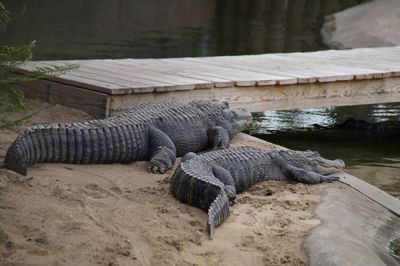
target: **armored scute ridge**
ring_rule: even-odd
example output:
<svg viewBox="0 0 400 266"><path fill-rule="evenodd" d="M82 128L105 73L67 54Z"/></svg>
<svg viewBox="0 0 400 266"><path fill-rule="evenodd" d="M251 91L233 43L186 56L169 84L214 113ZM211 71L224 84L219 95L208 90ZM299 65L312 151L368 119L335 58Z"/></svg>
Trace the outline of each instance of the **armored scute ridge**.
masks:
<svg viewBox="0 0 400 266"><path fill-rule="evenodd" d="M216 148L228 148L231 136L244 129L251 119L251 115L248 111L241 109L230 109L226 103L215 101L195 101L190 103L170 102L146 103L134 107L130 110L117 116L101 120L93 120L82 123L37 125L29 128L16 138L8 150L5 159L5 167L24 175L27 175L27 166L37 163L52 162L82 164L128 163L140 160L150 160L149 171L162 173L171 168L175 162L176 156L181 156L188 152L197 152L211 147Z"/></svg>
<svg viewBox="0 0 400 266"><path fill-rule="evenodd" d="M290 150L270 151L254 148L244 147L230 150L216 150L197 156L193 152L185 155L182 162L173 174L170 187L173 195L180 201L197 207L208 212L207 226L209 237L213 238L215 227L224 221L229 216L229 207L234 201L237 193L243 192L258 182L266 180L278 180L286 178L296 181L311 184L334 181L339 178L327 175L339 172L344 167L344 163L341 159L333 160L328 160L321 157L318 153L309 151L302 152Z"/></svg>

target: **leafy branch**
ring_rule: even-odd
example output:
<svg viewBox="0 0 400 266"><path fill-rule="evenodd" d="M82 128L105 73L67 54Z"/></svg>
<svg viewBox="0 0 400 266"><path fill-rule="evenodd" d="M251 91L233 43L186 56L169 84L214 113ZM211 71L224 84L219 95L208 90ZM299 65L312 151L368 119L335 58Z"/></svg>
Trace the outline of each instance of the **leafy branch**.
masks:
<svg viewBox="0 0 400 266"><path fill-rule="evenodd" d="M18 87L20 84L32 82L38 79L54 77L59 76L77 68L77 65L48 66L42 67L37 67L28 72L23 75L20 74L20 68L29 61L32 60L32 51L35 47L37 41L31 41L30 43L18 47L3 45L0 48L0 128L8 128L14 125L20 124L24 120L32 116L32 114L24 115L18 119L12 120L8 119L8 115L14 112L28 112L23 93ZM24 7L20 12L13 14L6 9L4 5L0 2L0 32L4 32L8 24L15 18L21 15L25 11Z"/></svg>

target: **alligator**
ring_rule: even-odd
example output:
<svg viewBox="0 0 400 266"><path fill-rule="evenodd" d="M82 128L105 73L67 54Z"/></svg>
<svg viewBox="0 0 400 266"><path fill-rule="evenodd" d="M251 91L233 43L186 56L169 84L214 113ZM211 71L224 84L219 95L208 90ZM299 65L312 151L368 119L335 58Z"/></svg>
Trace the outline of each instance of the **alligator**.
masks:
<svg viewBox="0 0 400 266"><path fill-rule="evenodd" d="M80 123L56 124L47 124L31 126L16 138L6 153L4 167L23 175L27 175L27 166L37 163L50 162L81 164L90 164L129 163L141 160L149 160L150 162L148 170L154 173L163 173L174 165L177 156L181 156L189 152L196 152L210 148L227 148L231 137L236 133L244 129L251 119L251 113L243 109L231 109L226 102L214 101L193 101L189 103L173 102L160 102L140 104L119 115L101 120L92 120Z"/></svg>
<svg viewBox="0 0 400 266"><path fill-rule="evenodd" d="M329 126L322 126L324 125L314 124L313 126L318 129L343 129L341 130L356 132L361 131L373 133L381 133L390 129L385 127L384 126L366 121L353 118L349 118L344 121L344 122L336 124Z"/></svg>
<svg viewBox="0 0 400 266"><path fill-rule="evenodd" d="M236 149L215 150L197 156L193 153L186 154L172 176L170 187L173 196L182 202L200 208L208 213L207 229L210 239L213 239L215 227L222 223L229 216L229 206L233 204L237 193L243 192L258 182L266 180L278 180L287 179L310 184L336 181L338 177L330 175L340 171L344 167L344 163L341 159L331 160L323 158L316 152L309 151L277 150L271 151L247 147L236 148Z"/></svg>

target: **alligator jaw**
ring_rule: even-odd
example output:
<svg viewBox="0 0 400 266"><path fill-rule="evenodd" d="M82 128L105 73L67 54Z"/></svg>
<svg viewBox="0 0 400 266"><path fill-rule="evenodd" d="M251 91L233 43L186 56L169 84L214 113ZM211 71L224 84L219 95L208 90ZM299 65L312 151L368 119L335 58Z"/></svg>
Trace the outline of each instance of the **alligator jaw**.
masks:
<svg viewBox="0 0 400 266"><path fill-rule="evenodd" d="M311 164L312 169L316 172L323 175L327 175L337 173L341 171L345 166L345 164L343 160L339 159L333 160L329 160L319 156L316 158L312 159Z"/></svg>

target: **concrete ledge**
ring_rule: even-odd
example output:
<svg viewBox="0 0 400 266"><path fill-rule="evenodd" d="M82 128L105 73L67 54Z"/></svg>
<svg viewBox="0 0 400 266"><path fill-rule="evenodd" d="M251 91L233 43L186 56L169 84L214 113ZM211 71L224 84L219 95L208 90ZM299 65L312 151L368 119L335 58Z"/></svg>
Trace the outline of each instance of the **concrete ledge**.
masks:
<svg viewBox="0 0 400 266"><path fill-rule="evenodd" d="M359 266L372 265L377 266L382 265L398 265L398 262L390 255L388 247L389 241L400 236L400 218L381 205L373 201L349 187L344 185L340 185L335 187L331 187L325 190L322 200L316 211L316 218L321 220L321 224L313 229L303 244L309 259L310 265L340 265Z"/></svg>

